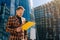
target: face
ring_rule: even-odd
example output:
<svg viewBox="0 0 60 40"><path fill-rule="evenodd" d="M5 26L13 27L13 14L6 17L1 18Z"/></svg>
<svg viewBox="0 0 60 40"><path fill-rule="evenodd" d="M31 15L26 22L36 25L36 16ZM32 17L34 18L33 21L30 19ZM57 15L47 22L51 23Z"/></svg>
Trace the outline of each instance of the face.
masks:
<svg viewBox="0 0 60 40"><path fill-rule="evenodd" d="M20 10L16 10L16 14L20 17L22 17L22 16L24 12L24 10L22 9L18 9Z"/></svg>

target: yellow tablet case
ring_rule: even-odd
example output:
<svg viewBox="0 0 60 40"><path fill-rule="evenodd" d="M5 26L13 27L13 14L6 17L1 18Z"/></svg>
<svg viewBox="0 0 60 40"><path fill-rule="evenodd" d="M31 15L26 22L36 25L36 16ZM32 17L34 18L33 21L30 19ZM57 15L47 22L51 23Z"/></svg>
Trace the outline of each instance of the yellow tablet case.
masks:
<svg viewBox="0 0 60 40"><path fill-rule="evenodd" d="M27 30L33 26L34 24L35 26L35 22L28 22L23 25L22 26L22 30Z"/></svg>

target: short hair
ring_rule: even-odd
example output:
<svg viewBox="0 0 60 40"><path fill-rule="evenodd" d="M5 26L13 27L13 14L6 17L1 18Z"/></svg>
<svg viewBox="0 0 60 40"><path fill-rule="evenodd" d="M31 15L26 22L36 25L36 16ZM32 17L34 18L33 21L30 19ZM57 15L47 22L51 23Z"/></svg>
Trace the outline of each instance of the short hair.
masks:
<svg viewBox="0 0 60 40"><path fill-rule="evenodd" d="M24 7L20 6L18 6L16 10L23 9L21 10L25 10Z"/></svg>

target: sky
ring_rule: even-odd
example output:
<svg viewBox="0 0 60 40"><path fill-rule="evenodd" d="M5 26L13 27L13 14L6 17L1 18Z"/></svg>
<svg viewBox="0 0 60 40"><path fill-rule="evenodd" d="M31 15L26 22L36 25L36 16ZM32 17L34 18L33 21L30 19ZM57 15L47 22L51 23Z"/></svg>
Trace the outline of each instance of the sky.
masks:
<svg viewBox="0 0 60 40"><path fill-rule="evenodd" d="M43 4L47 4L45 3L49 2L53 0L31 0L31 4L33 7L33 8Z"/></svg>

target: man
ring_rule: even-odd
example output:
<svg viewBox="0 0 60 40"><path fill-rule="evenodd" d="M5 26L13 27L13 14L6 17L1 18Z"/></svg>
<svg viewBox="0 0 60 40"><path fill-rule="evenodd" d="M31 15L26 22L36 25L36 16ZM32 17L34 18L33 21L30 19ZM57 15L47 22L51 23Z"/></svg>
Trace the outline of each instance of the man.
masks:
<svg viewBox="0 0 60 40"><path fill-rule="evenodd" d="M22 16L23 14L25 9L21 6L19 6L16 10L16 15L14 16L10 16L7 23L6 28L6 32L9 32L10 34L9 40L27 40L27 32L24 30L22 30L21 26L26 23L25 17L24 19Z"/></svg>

